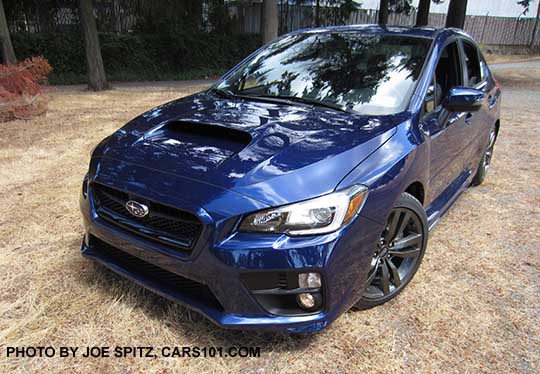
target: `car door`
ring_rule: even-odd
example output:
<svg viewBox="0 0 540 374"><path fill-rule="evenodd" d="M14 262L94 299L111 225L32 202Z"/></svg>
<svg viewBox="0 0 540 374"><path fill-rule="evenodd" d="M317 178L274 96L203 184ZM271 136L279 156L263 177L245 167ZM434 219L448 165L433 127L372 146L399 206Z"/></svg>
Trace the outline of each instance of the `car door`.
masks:
<svg viewBox="0 0 540 374"><path fill-rule="evenodd" d="M461 176L465 167L466 157L461 153L465 142L464 137L469 133L466 114L450 112L442 105L451 88L463 85L464 79L458 41L454 40L445 46L440 55L433 77L433 82L426 97L423 117L421 126L428 137L430 157L428 201L432 202L444 192L455 181Z"/></svg>
<svg viewBox="0 0 540 374"><path fill-rule="evenodd" d="M486 69L482 65L483 59L477 47L470 41L466 39L460 39L460 47L463 64L465 86L477 89L483 91L486 95L487 99L483 106L479 111L466 114L468 127L466 133L466 137L467 141L464 147L463 151L467 158L465 167L470 170L474 171L478 165L484 151L491 124L489 113L493 102L493 98L491 94L495 86L494 82L490 81Z"/></svg>

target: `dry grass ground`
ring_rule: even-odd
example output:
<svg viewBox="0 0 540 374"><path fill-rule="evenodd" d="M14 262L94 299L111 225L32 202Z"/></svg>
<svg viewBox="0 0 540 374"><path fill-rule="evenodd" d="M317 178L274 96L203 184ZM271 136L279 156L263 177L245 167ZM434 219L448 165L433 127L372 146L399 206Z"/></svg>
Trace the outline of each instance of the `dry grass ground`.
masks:
<svg viewBox="0 0 540 374"><path fill-rule="evenodd" d="M540 373L540 164L540 128L537 123L540 115L540 64L520 71L500 70L501 81L505 84L501 130L492 168L484 185L467 191L431 235L428 251L416 278L401 296L384 306L363 312L348 312L322 333L305 336L223 331L195 313L143 290L82 258L79 252L82 230L78 209L79 188L88 163L90 150L98 141L141 112L158 104L200 89L204 83L189 86L176 84L124 85L103 93L84 92L81 87L59 88L54 92L48 115L28 122L16 121L0 125L0 372L93 372L104 373L236 371L264 373L283 372L415 372L428 373L511 372ZM115 358L90 359L46 358L6 358L6 346L71 346L230 346L261 346L261 358L185 358L181 359Z"/></svg>

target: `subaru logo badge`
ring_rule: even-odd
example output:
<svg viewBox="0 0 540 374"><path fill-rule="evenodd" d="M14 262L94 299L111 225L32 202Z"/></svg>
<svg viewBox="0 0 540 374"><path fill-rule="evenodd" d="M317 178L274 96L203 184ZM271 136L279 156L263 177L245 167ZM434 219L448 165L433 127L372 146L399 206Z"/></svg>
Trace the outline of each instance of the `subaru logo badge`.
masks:
<svg viewBox="0 0 540 374"><path fill-rule="evenodd" d="M129 213L138 218L142 218L146 216L149 212L149 208L145 205L133 200L129 200L125 205L125 206Z"/></svg>

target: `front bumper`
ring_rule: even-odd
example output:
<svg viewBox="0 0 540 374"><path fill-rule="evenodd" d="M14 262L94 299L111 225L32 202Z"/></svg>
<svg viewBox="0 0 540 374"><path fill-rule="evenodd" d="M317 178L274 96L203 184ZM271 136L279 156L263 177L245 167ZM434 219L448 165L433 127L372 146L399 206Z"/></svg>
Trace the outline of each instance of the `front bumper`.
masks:
<svg viewBox="0 0 540 374"><path fill-rule="evenodd" d="M362 291L372 252L382 228L379 224L360 215L348 226L339 231L325 235L293 238L285 235L268 235L245 233L237 233L224 237L218 231L218 225L205 221L205 228L190 256L177 256L167 247L118 227L99 217L93 207L90 188L86 196L81 196L81 208L86 232L82 247L83 256L98 262L119 274L160 295L198 311L220 326L226 328L300 332L316 331L324 328L354 304L359 298ZM286 272L319 271L323 280L323 306L319 312L283 315L270 312L258 300L242 279L245 274L264 277L268 272ZM195 282L211 292L217 302L212 302L193 292L188 292L152 276L151 272L141 272L139 267L132 267L114 257L109 256L103 249L109 246L137 261L156 267L189 282ZM212 219L210 214L204 219Z"/></svg>
<svg viewBox="0 0 540 374"><path fill-rule="evenodd" d="M103 255L93 246L86 244L86 237L83 242L82 249L83 256L93 260L103 265L117 273L150 290L168 299L179 303L202 314L218 325L223 328L280 330L292 332L301 332L316 331L325 327L329 323L328 314L324 312L301 316L295 316L255 315L228 313L218 304L202 301L197 297L191 297L189 295L148 278L138 273L131 271L117 262Z"/></svg>

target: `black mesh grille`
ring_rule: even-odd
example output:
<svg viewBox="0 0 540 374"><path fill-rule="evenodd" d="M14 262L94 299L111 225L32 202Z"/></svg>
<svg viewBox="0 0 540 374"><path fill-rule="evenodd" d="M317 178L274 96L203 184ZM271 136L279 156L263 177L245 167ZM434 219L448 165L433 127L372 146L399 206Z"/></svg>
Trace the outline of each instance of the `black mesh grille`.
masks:
<svg viewBox="0 0 540 374"><path fill-rule="evenodd" d="M293 289L298 287L298 274L295 272L251 272L241 274L241 278L248 289L253 290L278 289Z"/></svg>
<svg viewBox="0 0 540 374"><path fill-rule="evenodd" d="M193 246L200 233L202 226L197 217L191 213L160 204L125 192L114 189L98 183L94 183L92 187L98 215L118 225L136 232L142 235L167 244L189 249ZM148 215L142 218L135 217L129 213L124 205L130 200L134 200L140 203L147 205L149 209Z"/></svg>
<svg viewBox="0 0 540 374"><path fill-rule="evenodd" d="M223 310L223 308L209 288L205 285L166 270L140 259L110 245L92 236L91 243L91 249L93 253L104 259L108 260L125 270L144 279L152 282L159 286L188 297L214 309Z"/></svg>

